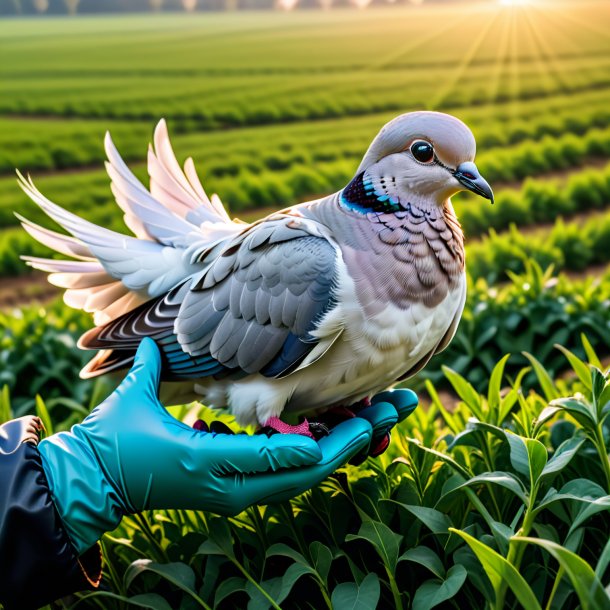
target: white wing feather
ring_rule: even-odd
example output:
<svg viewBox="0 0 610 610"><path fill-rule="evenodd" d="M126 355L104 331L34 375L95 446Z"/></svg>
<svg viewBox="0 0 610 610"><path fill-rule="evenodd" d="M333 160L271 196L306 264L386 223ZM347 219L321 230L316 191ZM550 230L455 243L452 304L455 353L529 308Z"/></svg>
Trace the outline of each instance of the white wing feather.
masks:
<svg viewBox="0 0 610 610"><path fill-rule="evenodd" d="M96 225L68 212L42 195L30 179L26 179L18 171L19 184L26 194L52 219L73 236L69 236L42 227L18 215L19 220L30 235L53 250L77 260L68 261L23 257L30 266L50 273L49 282L67 289L64 299L69 305L95 313L95 324L102 324L123 314L152 298L159 296L204 267L198 261L203 253L222 248L222 241L245 230L244 222L232 221L216 196L208 198L195 172L192 158L186 161L183 174L173 152L163 119L155 130L155 149L150 148L148 157L151 188L150 193L127 167L107 133L104 146L108 157L106 165L115 199L123 211L126 224L136 237L127 236Z"/></svg>

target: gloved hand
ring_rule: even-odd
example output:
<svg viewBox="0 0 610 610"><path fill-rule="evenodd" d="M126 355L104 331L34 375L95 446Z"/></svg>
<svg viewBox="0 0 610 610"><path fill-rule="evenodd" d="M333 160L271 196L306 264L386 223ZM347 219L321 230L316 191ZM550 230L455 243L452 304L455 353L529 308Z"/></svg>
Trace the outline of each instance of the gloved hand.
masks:
<svg viewBox="0 0 610 610"><path fill-rule="evenodd" d="M79 554L91 547L104 532L114 529L124 514L150 509L186 509L205 510L227 515L235 514L252 504L273 502L294 496L315 485L352 458L367 451L373 438L381 437L399 420L415 408L417 399L413 393L396 392L377 402L354 418L339 424L318 442L300 435L233 435L195 430L172 417L157 398L161 367L159 350L151 339L144 339L137 353L133 367L119 387L81 423L66 432L56 434L40 442L39 451L55 504L71 539Z"/></svg>

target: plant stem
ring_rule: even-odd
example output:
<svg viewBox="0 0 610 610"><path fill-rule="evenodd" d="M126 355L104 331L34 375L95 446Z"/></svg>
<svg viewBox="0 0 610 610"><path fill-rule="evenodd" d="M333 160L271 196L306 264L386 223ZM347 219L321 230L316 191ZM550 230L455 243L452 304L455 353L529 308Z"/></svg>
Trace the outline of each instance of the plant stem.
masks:
<svg viewBox="0 0 610 610"><path fill-rule="evenodd" d="M106 559L106 564L110 577L110 579L114 587L114 590L118 592L122 595L126 595L126 591L123 585L123 580L119 576L116 571L113 561L110 561L110 555L107 550L106 543L104 539L100 540L100 545L102 549L103 554Z"/></svg>
<svg viewBox="0 0 610 610"><path fill-rule="evenodd" d="M564 567L560 565L557 572L553 586L553 587L546 605L544 610L551 610L551 605L560 583L563 577L564 572L563 568Z"/></svg>
<svg viewBox="0 0 610 610"><path fill-rule="evenodd" d="M600 421L595 428L595 442L596 448L600 457L606 481L606 489L610 494L610 461L606 447L605 441L603 435L602 423Z"/></svg>
<svg viewBox="0 0 610 610"><path fill-rule="evenodd" d="M529 535L534 521L533 509L538 489L534 487L527 507L525 513L522 525L516 535L520 537L525 537ZM513 539L509 543L509 550L506 559L518 572L522 560L526 545L516 543ZM505 600L508 584L504 579L497 594L495 606L496 610L505 610Z"/></svg>
<svg viewBox="0 0 610 610"><path fill-rule="evenodd" d="M235 565L251 584L257 588L260 592L270 603L272 607L276 610L282 610L281 608L266 591L266 590L257 583L239 561L233 558L230 558L231 562Z"/></svg>
<svg viewBox="0 0 610 610"><path fill-rule="evenodd" d="M392 593L394 601L394 608L398 610L403 610L404 607L402 601L401 595L399 590L393 573L386 567L386 571L388 575L390 586Z"/></svg>
<svg viewBox="0 0 610 610"><path fill-rule="evenodd" d="M142 513L136 513L131 516L138 522L142 531L145 535L153 544L158 550L162 559L167 562L169 559L165 550L156 538L145 515Z"/></svg>

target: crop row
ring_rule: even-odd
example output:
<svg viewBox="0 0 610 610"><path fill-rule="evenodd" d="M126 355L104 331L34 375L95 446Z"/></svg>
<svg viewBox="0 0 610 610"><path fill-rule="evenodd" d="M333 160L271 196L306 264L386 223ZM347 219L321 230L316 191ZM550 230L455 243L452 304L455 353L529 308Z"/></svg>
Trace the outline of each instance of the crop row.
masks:
<svg viewBox="0 0 610 610"><path fill-rule="evenodd" d="M176 150L194 157L206 173L214 176L233 175L286 168L295 163L312 163L339 158L358 158L362 155L376 130L394 115L383 114L285 126L269 126L212 133L189 133L195 128L187 122L173 120L170 125ZM133 122L128 125L120 122L73 120L66 121L0 119L0 172L12 172L16 167L29 169L62 169L103 162L104 158L102 140L104 131L109 128L125 159L144 159L153 122ZM595 127L607 127L610 120L608 93L583 99L588 108L557 108L551 115L548 108L535 111L521 108L507 120L501 106L495 106L497 113L481 116L474 112L459 113L475 131L479 150L491 154L491 149L530 140L536 141L546 135L561 137L569 133L581 135Z"/></svg>
<svg viewBox="0 0 610 610"><path fill-rule="evenodd" d="M507 228L512 222L522 227L543 223L553 222L558 216L568 216L590 210L605 208L610 202L610 164L598 169L587 169L571 174L564 180L547 180L527 179L520 189L506 189L499 192L494 206L487 205L478 198L467 195L455 198L454 204L461 222L467 235L471 237L483 235L490 229L502 230ZM575 150L566 141L566 149ZM602 146L608 146L608 142L604 142ZM565 161L565 157L558 158Z"/></svg>
<svg viewBox="0 0 610 610"><path fill-rule="evenodd" d="M307 147L285 150L283 141L279 143L277 152L261 155L269 169L259 170L259 157L247 155L242 159L235 150L223 167L227 172L232 166L237 174L203 177L206 188L211 192L218 192L231 209L236 211L266 206L281 206L341 189L352 177L362 149L349 140L342 143L340 149L335 145L311 147L317 151L315 161ZM552 219L560 212L565 214L609 202L604 192L599 194L599 179L592 173L585 173L580 178L569 179L567 188L531 184L522 192L508 192L500 198L497 206L466 205L456 198L460 215L469 236L479 235L489 228L506 228L510 222L525 224ZM478 163L482 172L491 182L511 179L581 164L588 158L607 159L610 155L610 128L602 130L593 129L580 136L569 134L555 138L548 136L536 143L524 142L508 148L486 151L479 156ZM36 181L42 191L53 200L72 211L84 213L87 218L117 225L112 219L118 216L109 203L111 199L107 179L102 171L89 171L80 173L44 177ZM25 198L11 178L0 181L0 227L15 225L14 211L31 211L36 220L43 216L29 204L23 205ZM587 197L603 198L599 203L587 203ZM194 137L185 135L180 145L188 144ZM142 178L145 168L139 166L136 171ZM590 185L593 189L591 196L584 192ZM337 150L344 150L339 160Z"/></svg>
<svg viewBox="0 0 610 610"><path fill-rule="evenodd" d="M558 270L581 271L593 265L610 263L610 212L600 215L593 215L588 221L581 223L576 222L568 223L559 218L550 230L545 230L523 233L514 225L506 232L498 234L493 230L478 243L470 244L468 263L470 275L474 278L485 278L489 281L505 280L508 273L523 271L526 258L537 261L544 266L552 265Z"/></svg>
<svg viewBox="0 0 610 610"><path fill-rule="evenodd" d="M577 270L593 263L610 261L609 223L604 215L595 217L583 225L574 223L565 226L558 223L555 229L543 232L543 237L537 238L535 234L521 234L515 230L508 234L494 234L493 229L507 229L513 223L522 228L542 222L552 222L559 216L568 216L581 212L604 209L610 201L610 166L596 170L586 170L571 176L564 182L527 181L521 191L506 190L498 193L496 206L492 206L478 198L461 203L456 197L456 206L467 237L485 236L491 228L492 235L484 238L481 243L469 242L468 249L469 270L474 277L486 277L492 280L503 276L505 269L520 270L523 264L519 252L524 251L544 264L555 262L562 268ZM125 233L121 215L113 204L107 204L108 188L104 176L100 174L94 190L82 176L76 175L72 187L76 193L85 193L72 208L92 221ZM22 274L28 269L19 258L20 253L41 256L49 254L48 250L33 240L17 227L3 230L0 242L0 275L9 276ZM323 176L302 170L293 173L293 179L303 181L303 188L322 191L326 184L322 181ZM48 220L33 204L21 207L19 211L39 222L48 225ZM282 182L275 185L278 198L284 195ZM345 164L335 168L347 172ZM563 256L567 251L574 252L574 256Z"/></svg>
<svg viewBox="0 0 610 610"><path fill-rule="evenodd" d="M34 79L17 78L5 84L0 102L0 113L139 120L154 120L161 115L181 121L189 120L198 130L230 126L258 125L394 111L399 112L416 108L450 109L554 96L567 90L576 93L606 88L610 85L607 63L598 62L584 70L581 64L565 67L562 73L564 81L541 79L538 66L526 66L518 74L518 78L501 80L498 91L489 90L490 76L488 67L471 67L456 84L452 81L455 67L432 69L351 71L344 73L328 73L309 75L247 75L237 78L225 76L194 78L190 76L120 76L100 74L81 76L75 89L73 79L42 75ZM439 90L439 83L446 83L446 89Z"/></svg>
<svg viewBox="0 0 610 610"><path fill-rule="evenodd" d="M536 19L534 36L529 11L510 11L469 10L449 5L414 11L411 6L393 7L391 17L386 10L369 7L366 11L313 13L252 13L226 16L220 14L164 15L162 24L156 19L122 15L120 21L101 17L94 21L83 17L77 25L65 20L35 24L17 20L4 30L4 47L13 60L1 63L1 73L12 76L49 71L57 73L136 72L187 73L195 77L224 73L240 75L278 71L290 74L310 71L381 70L397 66L407 69L446 64L456 66L467 55L471 66L484 64L501 77L512 64L533 64L539 67L543 57L549 53L553 68L585 57L590 63L605 50L606 40L602 25L606 16L602 6L588 4L564 6L560 17L548 11ZM589 27L574 27L584 20ZM544 42L541 49L539 35Z"/></svg>
<svg viewBox="0 0 610 610"><path fill-rule="evenodd" d="M431 383L426 386L433 404L417 410L394 430L388 453L359 467L350 467L293 501L245 510L237 519L190 511L153 511L125 518L115 532L103 538L104 561L109 568L102 589L70 607L118 609L143 603L161 608L190 606L190 599L207 608L284 606L297 609L355 607L357 600L365 600L366 607L431 608L445 601L475 610L516 606L518 600L525 608L560 607L607 608L610 602L606 592L608 508L610 488L606 405L610 380L593 347L600 337L608 339L608 311L594 305L610 293L608 277L597 287L556 280L532 266L526 275L498 294L478 286L476 307L467 312L459 334L472 329L471 313L506 341L511 358L485 363L483 376L472 384L454 369L462 366L455 356L439 381L450 385L461 400L453 410L445 408ZM40 389L45 397L35 405L48 411L48 432L59 431L82 419L103 396L101 386L75 379L79 361L71 334L56 326L75 317L54 307L50 311L26 309L21 319L3 319L8 330L0 340L6 387L0 394L0 422L35 409L31 394ZM187 414L234 424L228 416L190 407L175 412L180 419ZM532 354L516 363L514 351L529 346L535 331L544 339ZM88 386L87 396L57 397L50 391L69 380L68 392ZM490 332L479 334L479 355L488 354ZM561 335L568 340L561 347L567 357L547 345ZM474 345L456 346L462 359L467 358ZM558 378L557 369L570 370L570 381ZM535 369L530 381L520 363ZM578 331L596 331L581 341ZM515 544L527 553L510 553ZM511 578L497 578L498 572L510 574ZM439 366L437 357L427 367Z"/></svg>

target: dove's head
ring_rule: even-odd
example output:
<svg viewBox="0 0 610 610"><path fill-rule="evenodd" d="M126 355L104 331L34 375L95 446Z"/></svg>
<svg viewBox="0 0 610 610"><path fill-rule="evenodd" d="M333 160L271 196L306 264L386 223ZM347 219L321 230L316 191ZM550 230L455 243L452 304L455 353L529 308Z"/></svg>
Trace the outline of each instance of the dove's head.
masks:
<svg viewBox="0 0 610 610"><path fill-rule="evenodd" d="M372 142L359 168L357 173L365 172L365 181L373 187L376 195L387 196L388 200L409 200L413 203L444 204L450 196L460 191L469 190L493 202L493 190L479 172L474 162L476 146L473 134L463 122L452 116L438 112L420 111L401 115L386 124Z"/></svg>

